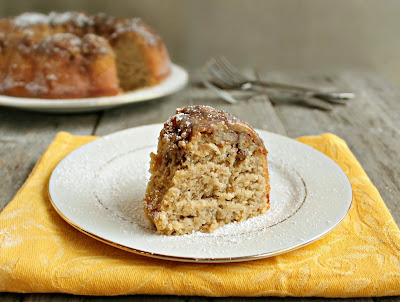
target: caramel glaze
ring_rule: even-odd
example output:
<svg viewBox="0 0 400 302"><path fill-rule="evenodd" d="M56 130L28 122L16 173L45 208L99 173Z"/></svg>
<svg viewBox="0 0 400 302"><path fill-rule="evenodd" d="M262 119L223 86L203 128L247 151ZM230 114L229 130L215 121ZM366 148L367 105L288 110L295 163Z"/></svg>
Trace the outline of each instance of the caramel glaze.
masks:
<svg viewBox="0 0 400 302"><path fill-rule="evenodd" d="M250 125L244 122L225 111L216 109L209 106L197 105L178 108L176 111L176 115L172 116L164 125L161 135L170 142L171 146L175 146L178 148L185 148L186 143L190 141L192 137L199 133L210 134L216 133L218 131L232 131L239 135L246 135L250 136L252 140L258 147L260 152L267 156L267 151L262 140ZM239 160L246 155L240 152Z"/></svg>

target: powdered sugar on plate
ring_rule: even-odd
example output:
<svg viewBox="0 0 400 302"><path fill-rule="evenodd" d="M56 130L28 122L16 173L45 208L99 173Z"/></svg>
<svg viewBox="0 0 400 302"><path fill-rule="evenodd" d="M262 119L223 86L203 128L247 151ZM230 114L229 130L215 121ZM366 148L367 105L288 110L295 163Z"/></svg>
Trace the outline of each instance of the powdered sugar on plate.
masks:
<svg viewBox="0 0 400 302"><path fill-rule="evenodd" d="M154 234L155 229L145 216L143 208L143 200L150 175L148 171L150 158L149 154L157 148L154 146L130 151L117 156L100 166L96 172L93 191L97 201L117 219L117 216L130 223L132 227L150 235ZM270 184L271 188L270 197L270 210L264 214L247 220L243 222L235 222L222 227L211 233L204 233L196 232L184 237L215 237L236 236L240 234L248 234L260 231L277 224L290 217L301 207L306 197L306 190L300 175L290 167L277 159L270 156L269 161ZM163 235L155 235L160 237Z"/></svg>
<svg viewBox="0 0 400 302"><path fill-rule="evenodd" d="M150 153L155 150L155 146L128 152L114 158L100 167L96 174L96 179L94 183L94 193L98 202L117 217L121 218L135 226L154 233L153 225L146 219L143 207L143 199L150 174L148 171L149 167Z"/></svg>
<svg viewBox="0 0 400 302"><path fill-rule="evenodd" d="M258 131L268 150L269 168L271 183L271 208L267 213L239 223L232 223L222 227L210 234L196 232L189 235L177 236L157 235L154 228L145 216L142 202L149 177L150 152L155 151L157 141L162 125L158 124L130 129L99 139L78 149L65 158L54 171L50 179L49 192L54 206L64 219L72 225L101 240L133 252L170 260L212 262L241 261L271 256L297 248L316 240L334 228L345 216L351 204L352 194L351 187L343 171L332 161L316 150L290 139L263 131Z"/></svg>

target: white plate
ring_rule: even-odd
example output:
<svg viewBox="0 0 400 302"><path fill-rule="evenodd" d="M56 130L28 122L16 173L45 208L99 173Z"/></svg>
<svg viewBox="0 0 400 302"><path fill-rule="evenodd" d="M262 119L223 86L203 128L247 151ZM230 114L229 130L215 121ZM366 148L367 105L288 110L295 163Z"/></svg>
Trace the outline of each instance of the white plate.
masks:
<svg viewBox="0 0 400 302"><path fill-rule="evenodd" d="M48 99L15 97L0 95L0 105L17 108L36 111L60 113L85 112L101 110L131 103L151 100L172 94L182 89L188 83L188 73L182 68L172 63L172 70L170 76L156 86L139 89L114 96L99 97L93 98L71 99Z"/></svg>
<svg viewBox="0 0 400 302"><path fill-rule="evenodd" d="M147 256L178 261L218 262L244 261L272 256L290 251L310 243L325 235L338 225L346 215L352 202L352 191L349 181L343 171L328 157L308 146L291 139L264 131L258 130L269 152L269 165L271 180L271 209L266 214L252 218L242 223L233 223L225 226L210 234L196 232L190 235L176 236L157 235L144 216L142 201L149 177L149 153L156 150L157 141L162 125L158 124L124 130L101 138L79 148L62 160L52 173L49 184L49 195L56 210L67 222L81 231L99 240L119 248Z"/></svg>

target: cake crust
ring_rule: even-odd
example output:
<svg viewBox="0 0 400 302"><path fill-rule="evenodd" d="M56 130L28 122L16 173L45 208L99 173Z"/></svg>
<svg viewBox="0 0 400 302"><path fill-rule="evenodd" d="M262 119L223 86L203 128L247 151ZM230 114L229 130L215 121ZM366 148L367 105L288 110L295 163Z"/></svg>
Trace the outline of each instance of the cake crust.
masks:
<svg viewBox="0 0 400 302"><path fill-rule="evenodd" d="M267 159L267 151L261 139L249 125L226 112L207 106L189 106L177 109L176 114L165 123L159 138L157 154L151 154L151 176L144 200L144 209L150 220L154 222L158 233L169 235L188 234L195 231L210 232L225 224L235 221L241 221L254 216L265 213L269 208L269 181Z"/></svg>

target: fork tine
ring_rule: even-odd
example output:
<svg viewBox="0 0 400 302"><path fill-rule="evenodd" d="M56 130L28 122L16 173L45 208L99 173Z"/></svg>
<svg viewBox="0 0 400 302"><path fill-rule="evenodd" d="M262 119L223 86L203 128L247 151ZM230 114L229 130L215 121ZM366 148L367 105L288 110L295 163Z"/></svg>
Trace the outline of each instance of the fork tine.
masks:
<svg viewBox="0 0 400 302"><path fill-rule="evenodd" d="M231 65L228 64L230 63L226 61L225 57L221 56L218 56L214 58L217 66L219 69L220 70L230 78L235 78L235 73L234 73Z"/></svg>
<svg viewBox="0 0 400 302"><path fill-rule="evenodd" d="M229 62L226 57L222 56L217 56L216 59L216 61L221 70L223 70L226 75L230 77L233 81L237 83L245 81L246 79L238 70L238 69Z"/></svg>
<svg viewBox="0 0 400 302"><path fill-rule="evenodd" d="M231 88L239 88L248 81L245 76L241 75L241 73L223 56L215 56L210 59L207 63L208 70L213 78L218 84L222 88L228 89Z"/></svg>
<svg viewBox="0 0 400 302"><path fill-rule="evenodd" d="M218 86L226 88L227 85L226 85L224 80L222 80L223 76L218 69L215 68L215 64L212 60L208 61L206 66L207 68L208 73L211 75L213 82L217 83L218 85Z"/></svg>
<svg viewBox="0 0 400 302"><path fill-rule="evenodd" d="M207 64L207 69L211 74L212 77L215 82L218 82L218 85L225 88L231 88L237 85L236 84L229 76L226 75L226 74L219 66L213 57Z"/></svg>
<svg viewBox="0 0 400 302"><path fill-rule="evenodd" d="M205 76L206 72L204 72L201 76L202 81L205 86L206 87L212 90L218 94L221 98L228 102L232 104L234 104L238 103L238 99L237 101L231 94L227 92L222 90L209 81L207 79ZM207 66L206 65L203 69L203 71L206 71Z"/></svg>

